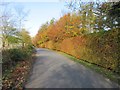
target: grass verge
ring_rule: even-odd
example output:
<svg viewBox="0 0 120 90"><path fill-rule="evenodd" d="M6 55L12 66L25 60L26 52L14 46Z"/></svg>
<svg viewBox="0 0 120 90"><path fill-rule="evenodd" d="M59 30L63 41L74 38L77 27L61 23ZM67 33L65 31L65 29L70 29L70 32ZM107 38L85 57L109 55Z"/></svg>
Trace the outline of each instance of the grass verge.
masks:
<svg viewBox="0 0 120 90"><path fill-rule="evenodd" d="M91 69L98 73L102 74L103 76L111 80L112 81L113 81L120 85L120 76L116 73L112 72L111 70L107 70L107 69L101 67L94 64L89 63L83 60L75 58L75 57L70 55L63 52L57 51L59 53L69 58L74 61L79 63L85 66L86 67Z"/></svg>

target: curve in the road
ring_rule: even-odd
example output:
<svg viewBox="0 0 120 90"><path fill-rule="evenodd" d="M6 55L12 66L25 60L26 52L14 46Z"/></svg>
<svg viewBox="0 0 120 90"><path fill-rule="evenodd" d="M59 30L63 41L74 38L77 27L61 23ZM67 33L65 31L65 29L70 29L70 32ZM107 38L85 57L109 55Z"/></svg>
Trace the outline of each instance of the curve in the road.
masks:
<svg viewBox="0 0 120 90"><path fill-rule="evenodd" d="M64 56L53 51L46 49L45 49L39 48L41 49L37 49L36 57L35 62L33 66L33 70L32 70L29 78L25 86L27 88L118 88L118 85L115 83L110 81L110 80L95 72L90 69L87 68L80 64L75 62Z"/></svg>

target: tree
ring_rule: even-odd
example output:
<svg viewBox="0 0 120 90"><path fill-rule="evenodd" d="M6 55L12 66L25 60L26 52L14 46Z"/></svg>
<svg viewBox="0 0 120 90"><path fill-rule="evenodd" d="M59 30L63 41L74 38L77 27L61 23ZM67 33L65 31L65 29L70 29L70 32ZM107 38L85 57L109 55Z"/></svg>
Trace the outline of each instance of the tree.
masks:
<svg viewBox="0 0 120 90"><path fill-rule="evenodd" d="M81 1L74 0L76 1L70 1L72 2L68 3L69 8L71 8L73 10L78 12L79 10L79 14L81 18L81 22L83 22L79 25L81 26L84 33L88 32L86 33L96 32L108 30L119 27L120 26L119 21L120 23L119 13L118 15L114 14L114 13L118 13L119 11L119 2L115 3L111 2L100 1L102 2L98 1L97 3L97 1L93 2L88 2L84 3L80 0ZM116 18L114 17L117 16ZM114 10L115 8L115 12ZM113 14L112 13L113 10Z"/></svg>
<svg viewBox="0 0 120 90"><path fill-rule="evenodd" d="M9 45L8 41L8 37L13 35L14 37L16 35L17 31L17 29L15 27L14 18L12 17L14 17L10 10L9 11L5 8L1 13L1 19L0 17L1 20L0 25L1 25L0 29L2 33L2 37L3 45L4 48L6 44L8 46ZM6 5L2 7L8 7Z"/></svg>
<svg viewBox="0 0 120 90"><path fill-rule="evenodd" d="M45 24L42 24L38 31L38 33L41 32L45 31L46 30L47 30L49 24L48 23L47 21Z"/></svg>
<svg viewBox="0 0 120 90"><path fill-rule="evenodd" d="M12 12L13 8L9 8L9 4L13 4L11 3L2 3L1 6L2 9L0 15L0 29L2 33L2 37L3 47L8 46L9 46L10 43L14 43L15 40L15 44L18 40L19 41L18 33L21 29L22 28L22 24L25 19L26 14L24 13L22 7L21 9L17 9L15 10L19 12L17 16L17 13L13 12L15 13Z"/></svg>
<svg viewBox="0 0 120 90"><path fill-rule="evenodd" d="M26 16L28 15L29 11L25 11L24 7L22 6L18 6L20 7L15 7L16 15L17 23L16 23L19 31L21 31L24 25L24 23L26 20Z"/></svg>
<svg viewBox="0 0 120 90"><path fill-rule="evenodd" d="M55 20L55 18L52 18L50 21L50 25L54 24Z"/></svg>
<svg viewBox="0 0 120 90"><path fill-rule="evenodd" d="M120 1L118 2L116 2L112 3L111 9L110 7L108 14L109 14L109 17L113 18L115 22L114 24L116 25L113 25L117 28L119 28L120 24Z"/></svg>
<svg viewBox="0 0 120 90"><path fill-rule="evenodd" d="M79 14L81 18L81 22L80 25L82 30L80 31L84 34L87 34L93 32L94 30L94 26L96 17L94 13L94 3L92 2L88 3L82 3L84 4L80 3L78 4L80 4L79 7L80 5Z"/></svg>
<svg viewBox="0 0 120 90"><path fill-rule="evenodd" d="M24 29L22 29L19 34L20 40L22 43L22 47L24 47L30 44L31 44L31 38L29 34L29 32Z"/></svg>
<svg viewBox="0 0 120 90"><path fill-rule="evenodd" d="M118 2L114 2L110 10L109 9L109 13L111 16L120 17L120 1Z"/></svg>

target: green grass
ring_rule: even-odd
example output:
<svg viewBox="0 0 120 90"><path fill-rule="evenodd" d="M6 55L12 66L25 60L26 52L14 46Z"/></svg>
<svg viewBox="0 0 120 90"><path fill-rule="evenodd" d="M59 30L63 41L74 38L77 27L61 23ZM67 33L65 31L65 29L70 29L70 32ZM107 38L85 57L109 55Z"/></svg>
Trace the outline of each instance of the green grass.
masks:
<svg viewBox="0 0 120 90"><path fill-rule="evenodd" d="M74 61L83 65L86 67L91 69L98 73L99 73L105 77L111 80L112 81L113 81L119 84L120 86L120 76L116 73L112 72L111 70L107 70L107 69L101 67L94 64L89 63L83 60L79 59L76 58L63 52L58 51L58 53L59 53L69 58Z"/></svg>

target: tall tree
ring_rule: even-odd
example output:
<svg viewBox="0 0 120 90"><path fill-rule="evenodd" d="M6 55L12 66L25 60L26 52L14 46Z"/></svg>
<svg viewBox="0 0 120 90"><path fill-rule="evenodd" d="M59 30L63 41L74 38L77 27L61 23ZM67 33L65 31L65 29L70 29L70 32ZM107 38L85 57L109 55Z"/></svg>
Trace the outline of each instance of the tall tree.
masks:
<svg viewBox="0 0 120 90"><path fill-rule="evenodd" d="M108 15L109 13L109 17L113 18L115 22L114 25L116 28L120 28L120 1L118 2L114 2L109 10Z"/></svg>
<svg viewBox="0 0 120 90"><path fill-rule="evenodd" d="M29 11L25 11L24 7L22 6L18 6L20 7L16 6L15 8L16 14L17 23L16 23L19 31L21 31L24 26L24 22L26 21L26 17L28 16Z"/></svg>
<svg viewBox="0 0 120 90"><path fill-rule="evenodd" d="M21 27L22 29L22 24L25 19L26 16L27 15L22 12L23 9L22 8L15 11L20 12L18 14L15 12L11 12L15 9L9 6L10 5L14 3L2 3L1 5L0 3L0 7L3 9L0 11L1 12L0 15L0 29L2 33L2 35L3 47L8 46L11 41L13 43L14 40L11 39L17 39L18 37L18 33L20 30Z"/></svg>
<svg viewBox="0 0 120 90"><path fill-rule="evenodd" d="M12 36L16 35L17 31L15 27L14 18L14 17L10 10L7 9L8 6L6 4L2 6L3 10L1 11L1 15L2 17L0 19L1 19L0 26L1 24L0 29L2 33L2 35L3 47L5 47L6 42L8 46L9 45L8 42L8 37L12 35L14 35Z"/></svg>

